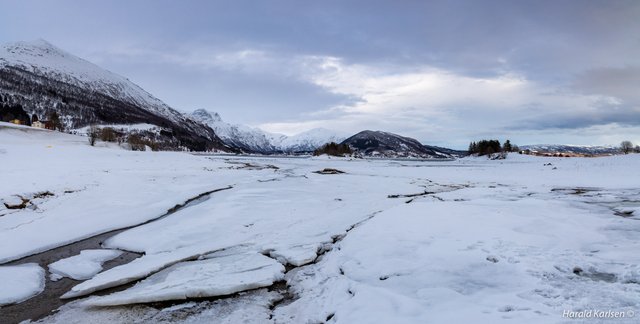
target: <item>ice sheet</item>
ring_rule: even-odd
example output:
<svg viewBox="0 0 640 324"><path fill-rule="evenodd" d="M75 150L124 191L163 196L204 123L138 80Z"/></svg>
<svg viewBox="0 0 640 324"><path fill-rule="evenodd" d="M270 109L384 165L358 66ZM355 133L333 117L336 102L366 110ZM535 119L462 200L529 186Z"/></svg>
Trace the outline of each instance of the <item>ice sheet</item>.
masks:
<svg viewBox="0 0 640 324"><path fill-rule="evenodd" d="M9 304L18 303L28 299L38 294L44 290L45 284L45 272L41 267L34 263L11 266L0 266L0 306Z"/></svg>

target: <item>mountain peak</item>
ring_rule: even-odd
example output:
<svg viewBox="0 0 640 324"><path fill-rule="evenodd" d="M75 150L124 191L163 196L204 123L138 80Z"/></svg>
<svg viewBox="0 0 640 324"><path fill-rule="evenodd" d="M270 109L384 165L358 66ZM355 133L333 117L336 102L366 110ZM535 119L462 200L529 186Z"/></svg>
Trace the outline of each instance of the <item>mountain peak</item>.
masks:
<svg viewBox="0 0 640 324"><path fill-rule="evenodd" d="M387 132L376 130L364 130L360 132L352 136L352 137L357 138L391 138L389 137L407 139L415 141L414 139L408 138L395 134Z"/></svg>
<svg viewBox="0 0 640 324"><path fill-rule="evenodd" d="M44 48L48 48L60 50L60 49L53 45L53 44L42 38L39 38L32 41L24 42L22 43L25 43L35 47Z"/></svg>
<svg viewBox="0 0 640 324"><path fill-rule="evenodd" d="M208 111L205 109L195 109L191 114L192 119L196 119L195 120L206 124L218 122L222 122L222 120L220 116L217 112L212 112Z"/></svg>
<svg viewBox="0 0 640 324"><path fill-rule="evenodd" d="M71 55L61 49L55 46L49 42L43 39L37 39L33 41L22 41L4 44L2 47L7 54L19 56L44 57L49 56L53 56L66 57Z"/></svg>

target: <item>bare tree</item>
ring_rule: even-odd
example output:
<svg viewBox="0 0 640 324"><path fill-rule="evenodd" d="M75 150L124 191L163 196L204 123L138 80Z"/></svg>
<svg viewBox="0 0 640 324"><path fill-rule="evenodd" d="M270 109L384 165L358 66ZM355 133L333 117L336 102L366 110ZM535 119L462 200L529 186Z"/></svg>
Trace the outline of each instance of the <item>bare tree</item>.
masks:
<svg viewBox="0 0 640 324"><path fill-rule="evenodd" d="M89 142L91 146L94 146L96 141L99 136L100 133L100 129L95 126L91 126L88 132Z"/></svg>
<svg viewBox="0 0 640 324"><path fill-rule="evenodd" d="M621 151L625 154L627 154L633 151L634 147L633 143L629 141L622 141L620 145L620 147Z"/></svg>

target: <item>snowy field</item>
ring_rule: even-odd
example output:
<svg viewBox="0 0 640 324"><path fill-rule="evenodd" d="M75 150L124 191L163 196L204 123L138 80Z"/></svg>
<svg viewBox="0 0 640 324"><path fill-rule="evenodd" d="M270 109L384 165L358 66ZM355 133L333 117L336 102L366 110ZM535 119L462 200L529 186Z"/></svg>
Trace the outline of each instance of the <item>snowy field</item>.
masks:
<svg viewBox="0 0 640 324"><path fill-rule="evenodd" d="M16 303L26 303L62 278L75 282L61 297L68 302L48 317L37 316L40 323L325 323L637 323L640 309L640 154L595 158L542 158L513 154L503 161L472 158L443 162L302 158L211 156L166 152L133 152L100 143L91 148L86 138L24 127L2 125L0 133L0 322L14 317ZM46 264L23 262L22 258L123 228L102 241L101 249L93 249ZM123 252L140 254L137 259L103 270L102 264ZM315 173L327 167L345 172L336 174ZM603 314L612 318L593 318Z"/></svg>

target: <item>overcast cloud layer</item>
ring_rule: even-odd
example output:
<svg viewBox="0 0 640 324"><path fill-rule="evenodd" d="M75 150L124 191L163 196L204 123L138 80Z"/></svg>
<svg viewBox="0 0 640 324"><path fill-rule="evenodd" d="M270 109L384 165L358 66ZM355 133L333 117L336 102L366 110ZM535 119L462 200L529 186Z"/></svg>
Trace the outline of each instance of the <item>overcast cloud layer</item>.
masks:
<svg viewBox="0 0 640 324"><path fill-rule="evenodd" d="M117 73L122 74L178 110L189 112L200 107L219 112L226 121L257 126L269 131L291 134L319 126L349 133L367 129L386 130L419 139L425 143L463 148L472 139L494 137L520 143L616 144L625 138L640 144L640 1L216 1L0 1L0 42L43 39Z"/></svg>

